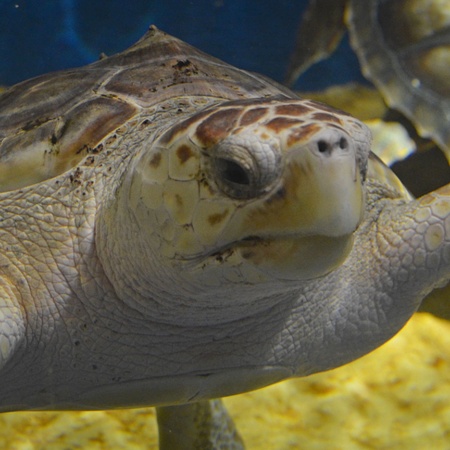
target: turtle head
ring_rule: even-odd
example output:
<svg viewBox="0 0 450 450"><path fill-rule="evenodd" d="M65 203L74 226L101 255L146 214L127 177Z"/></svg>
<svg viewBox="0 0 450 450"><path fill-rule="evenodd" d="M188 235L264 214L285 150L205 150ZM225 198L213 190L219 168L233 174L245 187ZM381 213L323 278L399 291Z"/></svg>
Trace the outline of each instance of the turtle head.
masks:
<svg viewBox="0 0 450 450"><path fill-rule="evenodd" d="M370 135L366 127L356 119L312 101L296 99L269 98L233 101L210 107L167 127L147 141L140 141L141 149L131 160L117 190L101 206L96 229L96 247L107 275L122 299L159 322L209 325L238 319L269 309L274 303L293 296L306 280L316 279L331 272L345 261L352 247L353 235L364 215L364 182L369 151Z"/></svg>
<svg viewBox="0 0 450 450"><path fill-rule="evenodd" d="M352 246L353 233L362 219L364 208L363 182L365 174L370 140L369 133L363 124L347 115L311 101L301 100L260 99L229 102L200 112L165 131L142 155L134 167L129 198L140 230L150 230L152 244L168 264L186 272L207 273L208 280L215 277L210 271L215 270L225 277L246 280L303 280L319 277L331 271L344 261Z"/></svg>

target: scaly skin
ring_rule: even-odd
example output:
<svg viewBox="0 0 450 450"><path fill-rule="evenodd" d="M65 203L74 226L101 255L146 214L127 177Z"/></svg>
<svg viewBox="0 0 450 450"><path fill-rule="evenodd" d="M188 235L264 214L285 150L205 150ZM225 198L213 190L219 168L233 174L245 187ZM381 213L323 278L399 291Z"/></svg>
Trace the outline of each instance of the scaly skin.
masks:
<svg viewBox="0 0 450 450"><path fill-rule="evenodd" d="M212 449L224 443L238 449L241 444L220 403L207 400L260 387L294 376L302 376L345 364L384 343L405 324L428 292L450 280L450 186L413 201L387 177L380 177L375 169L385 170L371 157L368 170L369 135L357 120L313 102L286 98L286 93L277 97L241 100L209 96L201 97L209 111L198 113L198 106L185 97L174 96L168 109L158 111L158 122L151 121L144 107L138 117L126 122L114 136L107 134L98 145L105 150L86 156L77 166L49 180L0 194L0 281L2 314L0 324L0 408L4 411L27 409L85 409L158 405L163 447L189 434L192 448L205 437ZM203 215L196 206L216 202L211 216ZM222 226L217 234L208 234L208 224ZM298 254L306 252L307 265ZM194 198L194 208L184 208ZM234 161L227 166L224 155ZM174 119L181 108L184 114ZM209 418L200 424L198 417Z"/></svg>

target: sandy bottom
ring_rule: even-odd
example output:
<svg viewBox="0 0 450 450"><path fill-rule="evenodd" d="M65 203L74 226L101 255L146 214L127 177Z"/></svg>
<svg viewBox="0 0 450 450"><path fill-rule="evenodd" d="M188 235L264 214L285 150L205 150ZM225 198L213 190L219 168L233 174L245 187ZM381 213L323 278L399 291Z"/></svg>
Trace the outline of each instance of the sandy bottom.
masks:
<svg viewBox="0 0 450 450"><path fill-rule="evenodd" d="M436 450L450 448L450 323L426 313L418 313L396 337L372 353L344 367L305 378L284 382L268 388L226 399L226 403L249 449L334 449L406 449L411 450L429 448ZM0 414L0 448L19 450L32 449L157 449L157 439L154 409L142 409L116 411L45 413L37 412Z"/></svg>

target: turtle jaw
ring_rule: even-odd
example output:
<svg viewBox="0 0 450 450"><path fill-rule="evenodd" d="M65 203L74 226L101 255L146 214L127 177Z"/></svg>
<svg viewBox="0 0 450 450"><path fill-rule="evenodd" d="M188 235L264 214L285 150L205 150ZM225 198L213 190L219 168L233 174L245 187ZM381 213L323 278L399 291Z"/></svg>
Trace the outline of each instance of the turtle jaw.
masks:
<svg viewBox="0 0 450 450"><path fill-rule="evenodd" d="M351 251L353 243L353 234L349 234L337 237L323 236L297 236L266 239L248 239L236 244L235 248L242 259L257 267L262 271L280 280L290 280L294 281L300 278L304 280L316 278L325 275L340 266Z"/></svg>

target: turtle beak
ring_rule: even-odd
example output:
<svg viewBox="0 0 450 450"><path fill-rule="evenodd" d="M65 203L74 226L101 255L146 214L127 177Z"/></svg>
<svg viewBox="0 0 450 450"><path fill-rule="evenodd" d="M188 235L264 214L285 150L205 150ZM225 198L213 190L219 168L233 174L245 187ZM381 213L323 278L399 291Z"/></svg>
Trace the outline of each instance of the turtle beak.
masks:
<svg viewBox="0 0 450 450"><path fill-rule="evenodd" d="M358 165L357 151L353 142L338 130L326 130L305 146L290 152L287 158L285 184L284 188L292 200L285 203L281 209L285 212L283 216L287 227L298 233L306 235L318 235L332 237L344 236L353 233L363 218L364 208L364 194L361 171Z"/></svg>

